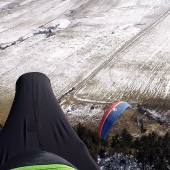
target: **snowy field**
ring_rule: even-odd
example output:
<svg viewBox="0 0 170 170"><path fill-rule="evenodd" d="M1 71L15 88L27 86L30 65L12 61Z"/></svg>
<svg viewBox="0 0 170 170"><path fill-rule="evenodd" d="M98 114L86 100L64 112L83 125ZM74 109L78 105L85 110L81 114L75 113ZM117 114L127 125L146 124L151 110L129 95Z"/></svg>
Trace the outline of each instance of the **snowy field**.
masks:
<svg viewBox="0 0 170 170"><path fill-rule="evenodd" d="M88 98L96 100L96 96L101 96L100 101L106 101L111 99L120 100L127 100L133 102L137 102L143 101L146 99L160 98L163 99L170 99L170 37L170 15L169 15L157 25L151 29L141 37L134 43L128 48L121 53L117 55L113 55L113 59L104 67L97 73L95 77L90 80L88 84L78 93L85 98Z"/></svg>
<svg viewBox="0 0 170 170"><path fill-rule="evenodd" d="M15 82L22 73L38 71L46 74L50 78L55 95L58 98L72 88L79 89L76 91L75 98L83 100L106 101L124 99L130 101L140 101L145 98L153 98L160 97L164 99L168 98L170 93L169 60L169 36L170 16L167 11L170 9L170 4L169 0L101 0L63 0L59 1L53 0L0 0L0 122L4 122L9 111L15 90ZM51 31L55 35L47 37Z"/></svg>

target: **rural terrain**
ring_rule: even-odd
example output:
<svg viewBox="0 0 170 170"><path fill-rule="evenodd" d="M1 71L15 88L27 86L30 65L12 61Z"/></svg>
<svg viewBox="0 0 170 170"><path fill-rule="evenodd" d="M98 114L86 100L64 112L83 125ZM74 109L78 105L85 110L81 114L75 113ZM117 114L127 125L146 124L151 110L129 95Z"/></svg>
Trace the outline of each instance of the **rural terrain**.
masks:
<svg viewBox="0 0 170 170"><path fill-rule="evenodd" d="M41 72L47 75L50 79L55 96L59 101L64 111L73 125L79 122L83 123L90 127L96 128L105 110L112 102L122 100L132 103L133 109L126 111L125 115L121 117L114 127L113 132L116 132L126 127L134 136L140 134L141 126L141 120L144 125L148 133L155 131L160 134L165 134L169 127L170 123L170 26L170 0L164 0L76 0L0 0L0 124L4 124L10 110L15 93L15 84L19 76L27 72ZM142 111L137 107L142 103Z"/></svg>

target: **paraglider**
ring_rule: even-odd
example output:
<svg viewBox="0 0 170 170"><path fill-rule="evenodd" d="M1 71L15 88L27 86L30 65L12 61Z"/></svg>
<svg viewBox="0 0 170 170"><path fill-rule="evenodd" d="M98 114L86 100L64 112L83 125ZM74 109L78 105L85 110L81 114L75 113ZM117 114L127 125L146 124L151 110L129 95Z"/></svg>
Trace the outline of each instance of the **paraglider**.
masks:
<svg viewBox="0 0 170 170"><path fill-rule="evenodd" d="M114 103L107 109L102 118L100 122L99 128L98 129L98 133L101 139L105 139L109 131L112 126L116 121L122 113L125 110L130 107L131 109L131 105L128 103L123 101L119 101L119 102Z"/></svg>

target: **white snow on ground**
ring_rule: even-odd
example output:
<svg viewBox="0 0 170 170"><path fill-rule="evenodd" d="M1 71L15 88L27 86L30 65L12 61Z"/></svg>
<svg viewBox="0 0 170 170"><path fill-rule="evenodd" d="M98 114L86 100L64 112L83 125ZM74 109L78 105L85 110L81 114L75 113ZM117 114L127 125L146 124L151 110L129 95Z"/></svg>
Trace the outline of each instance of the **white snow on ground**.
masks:
<svg viewBox="0 0 170 170"><path fill-rule="evenodd" d="M126 155L126 156L120 153L115 153L115 154L111 156L107 156L104 158L98 158L98 163L101 170L142 170L142 165L139 163L137 161L132 155ZM146 166L146 170L152 170L153 168L154 167Z"/></svg>
<svg viewBox="0 0 170 170"><path fill-rule="evenodd" d="M118 100L141 101L145 99L153 98L157 98L157 97L165 99L170 97L170 91L169 84L170 78L169 74L170 68L170 35L170 29L169 31L170 23L170 14L168 16L134 43L131 47L126 49L123 53L114 56L112 61L97 74L79 93L80 96L85 98L96 99L95 96L96 94L102 96L101 101L106 101L112 99Z"/></svg>
<svg viewBox="0 0 170 170"><path fill-rule="evenodd" d="M2 10L2 8L6 5L10 3L10 2L3 1L5 2L1 1L3 2L0 1L0 10Z"/></svg>
<svg viewBox="0 0 170 170"><path fill-rule="evenodd" d="M69 118L79 117L83 117L84 118L78 121L80 122L81 120L81 123L86 123L89 119L91 123L98 121L100 121L103 114L103 106L101 105L97 105L93 106L92 104L84 105L86 106L82 105L75 104L72 104L68 105L62 105L62 110L67 114Z"/></svg>
<svg viewBox="0 0 170 170"><path fill-rule="evenodd" d="M87 77L124 44L147 26L152 23L170 7L169 1L165 1L152 0L148 2L140 0L141 1L133 0L128 1L122 0L107 0L103 1L93 0L67 0L61 1L49 0L38 0L34 1L28 0L20 0L17 4L13 3L13 6L9 9L0 10L0 46L2 48L16 41L16 44L12 46L0 51L0 101L5 101L12 98L14 95L15 82L20 75L26 72L37 71L43 72L50 78L55 95L59 98L63 94L73 87L80 83L83 79ZM169 32L168 27L169 21L166 19L155 28L155 35L151 30L151 36L148 32L148 38L144 36L148 41L142 40L142 47L136 43L133 46L134 50L130 52L126 51L127 55L115 56L113 61L99 73L96 77L92 79L91 83L86 90L82 91L81 95L95 99L105 100L106 97L114 98L109 93L115 93L115 96L121 98L124 94L117 95L117 92L122 89L126 89L127 93L132 92L141 91L152 92L148 95L169 95L169 87L167 83L169 82L168 73L168 57L169 51L168 47L169 41L168 36ZM46 32L50 28L55 35L48 38L46 36ZM0 108L0 114L4 115L7 111ZM141 83L144 80L151 81L151 85L147 86L147 82ZM154 83L162 82L159 87L155 87ZM160 63L159 57L155 58L159 54L163 58ZM152 73L152 69L154 74L147 78L148 73ZM24 38L24 42L17 41L20 38ZM97 80L98 84L94 88L93 84ZM161 49L154 53L159 45ZM166 94L162 89L166 85ZM155 76L157 70L160 76ZM165 28L160 25L165 23ZM0 0L1 3L8 2ZM163 68L162 72L160 73L160 68ZM153 69L156 63L157 68ZM152 44L151 48L147 44ZM145 65L142 64L145 60ZM11 0L10 3L15 2ZM110 75L107 80L108 74ZM158 31L160 28L160 34Z"/></svg>
<svg viewBox="0 0 170 170"><path fill-rule="evenodd" d="M170 119L168 118L170 114L170 111L168 111L163 114L162 115L162 111L157 110L159 111L147 109L149 115L153 118L158 121L161 121L167 124L169 129L170 125Z"/></svg>

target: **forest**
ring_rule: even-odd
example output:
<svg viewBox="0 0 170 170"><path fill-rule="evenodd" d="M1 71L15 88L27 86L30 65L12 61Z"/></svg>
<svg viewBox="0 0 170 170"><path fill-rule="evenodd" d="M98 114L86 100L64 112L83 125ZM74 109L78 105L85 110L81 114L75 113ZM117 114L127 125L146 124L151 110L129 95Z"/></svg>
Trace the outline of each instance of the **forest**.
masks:
<svg viewBox="0 0 170 170"><path fill-rule="evenodd" d="M83 141L86 145L94 159L97 161L97 157L98 155L101 159L105 157L106 153L112 155L116 153L121 153L125 155L132 155L136 158L138 162L142 164L142 169L145 170L148 165L154 169L157 170L167 170L170 168L168 168L170 164L170 137L169 133L167 133L163 136L159 136L155 133L152 133L148 135L144 135L140 137L132 137L132 135L125 129L123 129L120 133L115 135L111 139L107 138L103 141L99 139L97 132L91 130L80 124L79 124L74 128L78 135Z"/></svg>

